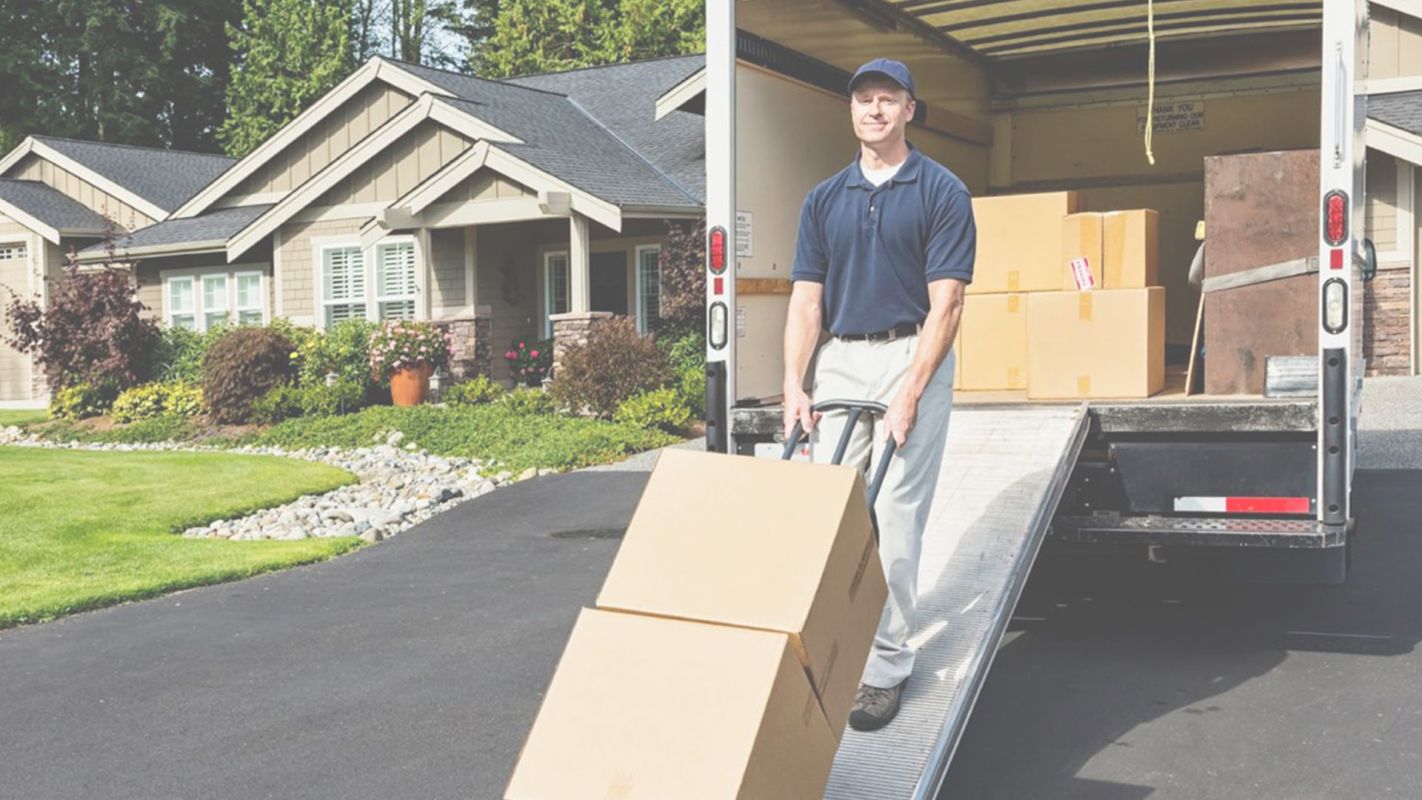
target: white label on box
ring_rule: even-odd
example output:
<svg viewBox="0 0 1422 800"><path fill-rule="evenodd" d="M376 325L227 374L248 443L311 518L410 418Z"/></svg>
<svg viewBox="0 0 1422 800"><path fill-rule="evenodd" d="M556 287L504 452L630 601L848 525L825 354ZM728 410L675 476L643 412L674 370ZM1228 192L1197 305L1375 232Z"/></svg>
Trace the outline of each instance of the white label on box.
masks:
<svg viewBox="0 0 1422 800"><path fill-rule="evenodd" d="M737 210L736 215L736 257L749 257L753 256L752 240L753 216L751 212Z"/></svg>
<svg viewBox="0 0 1422 800"><path fill-rule="evenodd" d="M736 335L738 339L746 337L747 323L747 317L745 307L741 306L737 306L735 319Z"/></svg>
<svg viewBox="0 0 1422 800"><path fill-rule="evenodd" d="M1076 286L1080 292L1096 288L1096 282L1087 257L1080 257L1071 260L1070 266Z"/></svg>
<svg viewBox="0 0 1422 800"><path fill-rule="evenodd" d="M1153 133L1166 134L1203 131L1205 127L1205 105L1203 100L1157 102L1153 107L1152 122ZM1147 111L1145 107L1138 107L1137 112L1137 135L1143 134L1145 130Z"/></svg>

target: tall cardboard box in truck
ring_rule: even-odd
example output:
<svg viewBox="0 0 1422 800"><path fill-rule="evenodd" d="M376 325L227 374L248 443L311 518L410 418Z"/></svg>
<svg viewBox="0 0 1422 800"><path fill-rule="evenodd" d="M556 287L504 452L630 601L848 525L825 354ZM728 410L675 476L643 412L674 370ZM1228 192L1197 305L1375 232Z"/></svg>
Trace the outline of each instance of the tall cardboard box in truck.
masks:
<svg viewBox="0 0 1422 800"><path fill-rule="evenodd" d="M1059 261L1063 246L1063 217L1077 211L1078 201L1076 192L1047 193L973 198L973 209L977 232L976 257L973 280L966 291L971 294L1052 291L1063 288Z"/></svg>
<svg viewBox="0 0 1422 800"><path fill-rule="evenodd" d="M1000 294L996 295L973 295L966 300L961 326L963 347L967 355L963 369L960 389L967 391L1006 391L1027 389L1028 375L1028 347L1027 294Z"/></svg>
<svg viewBox="0 0 1422 800"><path fill-rule="evenodd" d="M1159 247L1159 213L1153 210L1142 209L1110 212L1103 215L1103 287L1110 289L1137 289L1159 285L1158 269Z"/></svg>
<svg viewBox="0 0 1422 800"><path fill-rule="evenodd" d="M669 449L660 455L597 601L598 608L784 632L809 673L835 735L842 734L888 593L865 500L865 485L860 471L852 467L789 462Z"/></svg>
<svg viewBox="0 0 1422 800"><path fill-rule="evenodd" d="M1028 297L1029 340L1028 393L1029 399L1146 398L1162 390L1164 383L1164 343L1165 289L1157 287L1145 289L1036 294Z"/></svg>
<svg viewBox="0 0 1422 800"><path fill-rule="evenodd" d="M786 634L584 609L577 622L506 791L505 800L568 800L572 798L617 798L621 800L820 800L838 747Z"/></svg>

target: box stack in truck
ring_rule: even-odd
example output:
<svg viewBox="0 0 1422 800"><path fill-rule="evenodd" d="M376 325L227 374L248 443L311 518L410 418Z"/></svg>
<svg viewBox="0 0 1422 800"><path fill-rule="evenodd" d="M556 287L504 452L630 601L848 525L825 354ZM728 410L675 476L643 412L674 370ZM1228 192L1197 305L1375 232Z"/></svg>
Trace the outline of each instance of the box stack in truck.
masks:
<svg viewBox="0 0 1422 800"><path fill-rule="evenodd" d="M974 282L969 288L958 344L958 390L966 392L1024 392L1029 399L1146 398L1161 390L1164 383L1164 289L1158 285L1158 214L1151 210L1129 210L1100 213L1080 212L1076 192L1059 192L974 199L974 211L978 229L978 251Z"/></svg>
<svg viewBox="0 0 1422 800"><path fill-rule="evenodd" d="M627 800L780 798L818 800L822 796L887 595L860 473L851 467L762 460L671 449L660 456L595 606L580 615L505 795L508 800L615 797ZM707 509L707 496L735 499Z"/></svg>

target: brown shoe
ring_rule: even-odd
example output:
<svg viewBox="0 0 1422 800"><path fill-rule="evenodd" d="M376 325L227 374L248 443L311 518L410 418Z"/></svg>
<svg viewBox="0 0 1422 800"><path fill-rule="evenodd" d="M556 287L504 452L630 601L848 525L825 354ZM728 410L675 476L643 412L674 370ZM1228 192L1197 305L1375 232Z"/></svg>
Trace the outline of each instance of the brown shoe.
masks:
<svg viewBox="0 0 1422 800"><path fill-rule="evenodd" d="M871 731L879 729L888 724L898 713L900 701L907 679L893 688L879 688L861 684L849 717L850 728L861 731Z"/></svg>

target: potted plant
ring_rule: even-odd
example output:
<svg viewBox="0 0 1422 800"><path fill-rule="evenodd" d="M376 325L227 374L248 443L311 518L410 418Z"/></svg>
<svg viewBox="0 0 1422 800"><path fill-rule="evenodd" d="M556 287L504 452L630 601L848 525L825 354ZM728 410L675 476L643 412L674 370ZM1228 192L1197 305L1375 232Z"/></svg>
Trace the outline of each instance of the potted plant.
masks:
<svg viewBox="0 0 1422 800"><path fill-rule="evenodd" d="M399 320L383 323L370 337L370 360L372 373L376 378L389 377L393 404L399 406L413 406L424 402L428 397L430 376L433 371L448 365L452 335L429 323Z"/></svg>
<svg viewBox="0 0 1422 800"><path fill-rule="evenodd" d="M538 387L551 369L553 352L552 340L546 339L533 341L521 340L514 342L504 356L516 381L530 387Z"/></svg>

